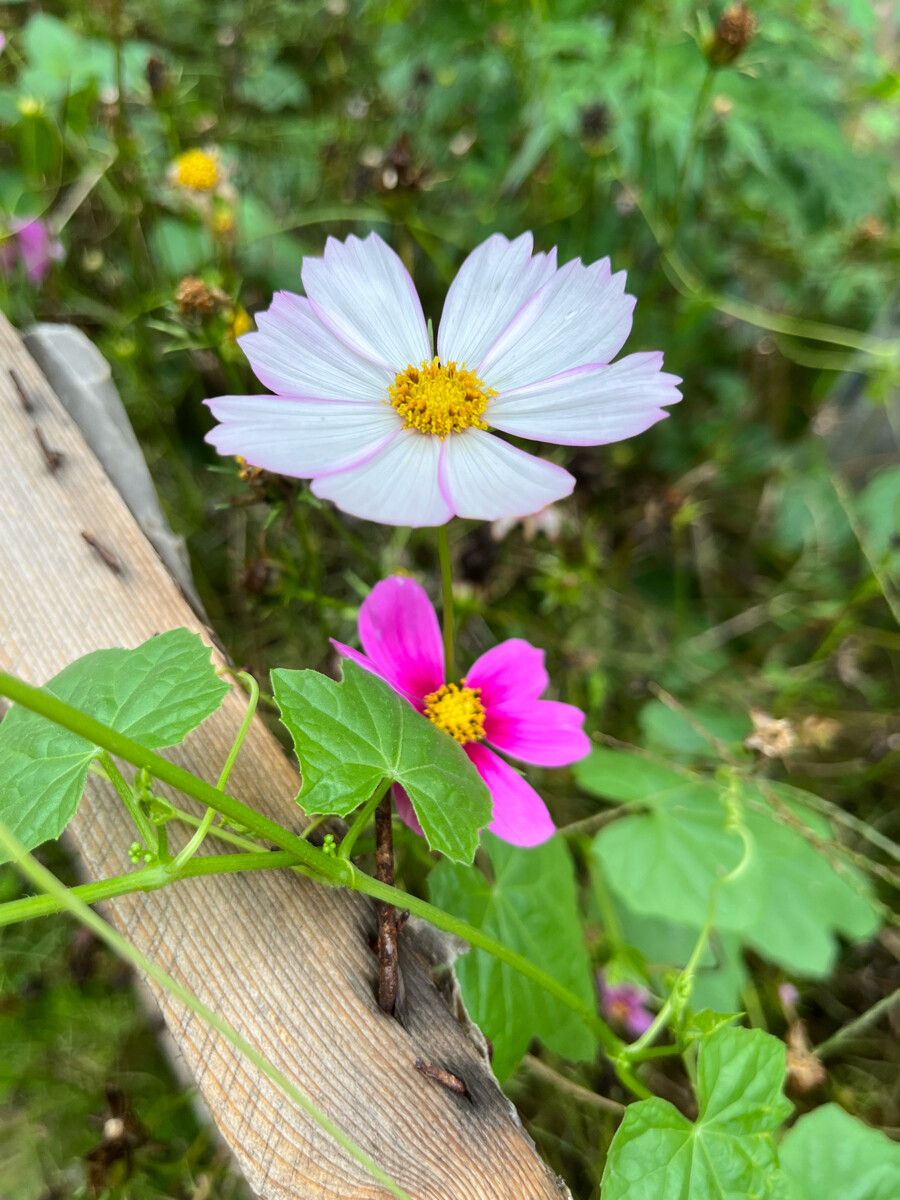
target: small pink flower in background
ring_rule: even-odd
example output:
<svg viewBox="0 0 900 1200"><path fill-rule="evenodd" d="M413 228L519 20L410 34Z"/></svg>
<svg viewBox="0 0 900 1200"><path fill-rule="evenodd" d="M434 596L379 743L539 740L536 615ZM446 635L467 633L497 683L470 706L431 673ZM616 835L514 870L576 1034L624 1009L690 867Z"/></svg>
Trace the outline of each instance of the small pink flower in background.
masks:
<svg viewBox="0 0 900 1200"><path fill-rule="evenodd" d="M457 516L488 521L530 515L571 493L575 480L564 468L525 453L488 430L564 445L600 445L637 435L668 415L664 408L680 400L677 377L662 372L662 353L635 353L612 363L630 334L634 299L625 293L625 274L612 274L608 258L587 266L577 259L557 268L555 251L533 255L533 236L528 232L511 242L497 233L472 252L463 263L446 297L434 356L423 311L412 280L399 258L377 235L328 241L322 258L304 258L301 275L306 297L280 291L241 344L259 380L276 395L226 396L206 401L220 424L206 436L219 452L278 473L312 479L312 492L353 515L389 525L438 526Z"/></svg>
<svg viewBox="0 0 900 1200"><path fill-rule="evenodd" d="M654 1014L644 1006L649 996L646 989L636 984L625 982L614 984L607 983L602 971L597 973L597 981L603 1014L609 1020L620 1026L633 1037L637 1038L649 1028L654 1019Z"/></svg>
<svg viewBox="0 0 900 1200"><path fill-rule="evenodd" d="M411 579L395 576L378 583L360 607L359 632L364 654L333 640L337 651L382 678L439 727L460 742L489 789L494 806L490 832L514 845L533 846L548 839L555 827L542 798L521 775L495 753L495 749L527 763L552 767L566 765L587 755L591 743L582 728L584 713L570 704L538 699L548 686L543 652L521 639L509 639L480 656L460 681L445 680L442 639L435 611L423 588ZM400 817L417 832L422 832L405 791L395 786L394 795Z"/></svg>
<svg viewBox="0 0 900 1200"><path fill-rule="evenodd" d="M0 270L10 275L20 263L31 283L40 285L47 276L53 262L65 259L65 251L61 242L52 236L48 223L41 218L23 219L13 218L8 222L11 236L0 242Z"/></svg>
<svg viewBox="0 0 900 1200"><path fill-rule="evenodd" d="M796 1010L800 1000L800 996L796 987L791 982L783 982L778 987L778 992L779 1000L783 1009L790 1019L796 1018Z"/></svg>

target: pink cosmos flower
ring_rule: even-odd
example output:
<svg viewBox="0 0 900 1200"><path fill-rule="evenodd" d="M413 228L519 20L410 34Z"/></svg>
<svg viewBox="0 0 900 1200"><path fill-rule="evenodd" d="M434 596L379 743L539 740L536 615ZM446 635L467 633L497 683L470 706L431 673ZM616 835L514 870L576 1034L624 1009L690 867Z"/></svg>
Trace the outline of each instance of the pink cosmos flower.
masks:
<svg viewBox="0 0 900 1200"><path fill-rule="evenodd" d="M678 378L662 372L662 353L636 353L611 363L629 336L635 300L624 292L625 273L611 274L608 258L585 267L578 258L557 269L555 252L534 254L531 233L511 241L495 233L467 257L448 292L440 324L435 358L416 287L399 258L378 236L327 241L323 259L305 258L301 275L306 297L280 291L267 311L257 315L258 330L239 339L258 379L276 395L226 396L206 401L220 423L206 438L224 455L237 455L271 471L313 480L312 492L354 515L391 525L438 526L455 516L487 520L528 515L571 493L575 480L564 468L525 453L487 430L564 445L598 445L632 437L668 415L664 407L679 401Z"/></svg>
<svg viewBox="0 0 900 1200"><path fill-rule="evenodd" d="M11 273L20 261L29 282L38 285L43 282L49 272L52 263L65 258L65 251L61 242L52 236L47 222L40 218L24 219L13 218L8 222L12 236L0 242L0 270L7 274Z"/></svg>
<svg viewBox="0 0 900 1200"><path fill-rule="evenodd" d="M489 789L494 806L490 832L515 845L533 846L552 836L555 827L542 799L526 780L486 744L527 763L551 767L566 765L587 755L591 743L581 727L585 716L577 707L539 698L548 685L543 652L521 639L509 639L481 655L459 682L445 680L442 640L436 614L423 588L411 579L394 576L378 583L360 607L359 632L364 654L333 640L336 650L385 680L420 712L461 743ZM401 818L418 833L422 832L405 791L395 786L395 801Z"/></svg>
<svg viewBox="0 0 900 1200"><path fill-rule="evenodd" d="M602 971L597 973L597 982L604 1016L619 1025L636 1039L650 1027L654 1019L653 1013L644 1006L649 994L645 989L636 984L625 982L614 984L608 984Z"/></svg>

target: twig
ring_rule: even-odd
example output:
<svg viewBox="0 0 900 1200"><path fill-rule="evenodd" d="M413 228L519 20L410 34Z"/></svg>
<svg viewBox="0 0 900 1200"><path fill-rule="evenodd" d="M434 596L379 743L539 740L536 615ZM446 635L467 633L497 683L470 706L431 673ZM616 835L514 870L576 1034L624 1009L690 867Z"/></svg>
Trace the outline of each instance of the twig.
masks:
<svg viewBox="0 0 900 1200"><path fill-rule="evenodd" d="M379 984L378 999L379 1007L388 1014L393 1014L398 993L399 979L397 912L392 905L378 901L377 906L378 934L377 948L379 964ZM376 853L376 877L380 882L394 886L394 865L391 820L391 794L387 791L375 811Z"/></svg>
<svg viewBox="0 0 900 1200"><path fill-rule="evenodd" d="M564 1093L584 1103L621 1117L625 1111L625 1106L618 1102L594 1092L568 1079L534 1056L526 1053L521 1064L534 1074Z"/></svg>
<svg viewBox="0 0 900 1200"><path fill-rule="evenodd" d="M900 999L900 987L893 992L883 998L857 1018L844 1026L824 1042L814 1049L813 1053L820 1059L830 1055L840 1048L842 1044L878 1021L881 1017L885 1016Z"/></svg>

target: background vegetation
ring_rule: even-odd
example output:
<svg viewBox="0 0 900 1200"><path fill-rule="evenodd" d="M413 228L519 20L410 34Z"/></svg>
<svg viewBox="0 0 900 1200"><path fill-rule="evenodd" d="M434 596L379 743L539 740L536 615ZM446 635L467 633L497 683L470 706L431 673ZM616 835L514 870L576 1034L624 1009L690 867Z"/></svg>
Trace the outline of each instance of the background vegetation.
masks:
<svg viewBox="0 0 900 1200"><path fill-rule="evenodd" d="M898 407L896 151L900 106L889 6L862 0L758 0L746 45L714 39L721 8L674 0L489 2L198 0L0 5L0 219L9 235L0 263L0 303L13 321L75 321L107 355L173 525L186 538L203 604L233 656L266 683L271 666L331 668L327 636L353 641L357 604L384 573L401 568L435 583L434 536L365 525L339 516L298 484L222 463L203 442L206 395L259 390L234 339L278 288L298 290L302 255L320 253L326 236L377 229L404 257L434 320L459 261L490 232L532 229L540 247L626 269L638 304L629 350L661 348L686 397L669 420L637 439L604 449L545 449L579 476L575 496L538 524L451 530L462 613L461 658L516 634L546 647L556 694L584 708L598 743L637 745L646 756L609 749L578 772L533 772L571 851L546 879L570 875L592 969L638 986L651 1008L693 946L703 916L685 900L677 869L708 869L702 836L634 786L635 762L689 767L690 811L702 809L704 787L781 789L757 891L718 930L697 980L705 1003L782 1036L793 1026L793 1093L802 1111L832 1100L871 1125L898 1132L889 1013L823 1052L824 1072L805 1054L896 990L900 942L886 910L900 735L896 714L900 597ZM242 1196L243 1192L164 1067L122 970L62 917L4 931L0 945L0 1154L10 1198ZM624 1098L592 1048L547 1039L505 1081L542 1153L580 1197L595 1197L617 1116L594 1097ZM465 885L408 838L399 861L405 886L469 904ZM63 245L43 278L29 281L15 249L19 224L39 216ZM133 1154L112 1165L89 1160L106 1116L124 1106L136 1115ZM192 147L218 154L217 186L202 193L180 186L170 166ZM687 1079L661 1064L652 1087L689 1112ZM528 1046L529 1029L501 1048L510 1071ZM551 965L553 932L525 949ZM486 1025L511 1019L472 994ZM23 887L9 870L0 876L7 899Z"/></svg>

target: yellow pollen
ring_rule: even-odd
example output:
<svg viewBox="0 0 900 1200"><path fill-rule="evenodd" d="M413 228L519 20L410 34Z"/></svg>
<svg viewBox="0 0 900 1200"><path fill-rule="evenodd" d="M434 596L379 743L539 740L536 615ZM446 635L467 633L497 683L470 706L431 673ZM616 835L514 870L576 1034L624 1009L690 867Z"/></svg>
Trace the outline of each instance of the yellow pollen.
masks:
<svg viewBox="0 0 900 1200"><path fill-rule="evenodd" d="M450 683L425 696L426 715L432 722L462 744L482 740L485 736L484 720L487 712L480 700L481 689L466 687L464 678L460 684Z"/></svg>
<svg viewBox="0 0 900 1200"><path fill-rule="evenodd" d="M193 149L177 156L174 162L174 180L181 187L197 191L211 191L219 181L219 169L216 157L208 152L197 149Z"/></svg>
<svg viewBox="0 0 900 1200"><path fill-rule="evenodd" d="M405 418L405 428L414 428L423 433L436 435L442 439L452 432L460 432L469 427L488 429L488 424L480 419L490 398L497 393L478 379L474 372L465 369L465 362L459 366L454 362L443 363L436 357L430 361L423 361L418 368L410 365L396 376L394 384L388 387L389 403Z"/></svg>

